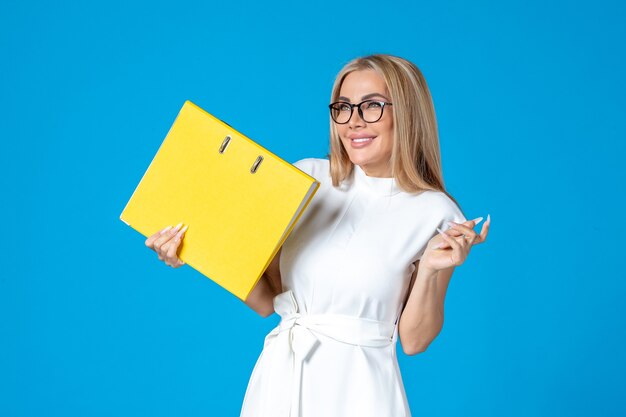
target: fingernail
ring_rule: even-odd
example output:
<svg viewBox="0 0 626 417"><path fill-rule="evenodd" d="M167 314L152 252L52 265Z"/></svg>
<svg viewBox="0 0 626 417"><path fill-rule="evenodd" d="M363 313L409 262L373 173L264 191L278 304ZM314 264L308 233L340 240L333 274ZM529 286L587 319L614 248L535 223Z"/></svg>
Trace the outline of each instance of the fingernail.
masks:
<svg viewBox="0 0 626 417"><path fill-rule="evenodd" d="M473 220L473 221L475 224L476 225L480 223L483 219L483 217L480 217Z"/></svg>
<svg viewBox="0 0 626 417"><path fill-rule="evenodd" d="M441 234L445 236L446 236L445 232L441 230L441 229L437 227L437 231Z"/></svg>
<svg viewBox="0 0 626 417"><path fill-rule="evenodd" d="M487 219L486 223L487 222L490 222L490 214L488 214Z"/></svg>
<svg viewBox="0 0 626 417"><path fill-rule="evenodd" d="M187 225L181 229L178 233L179 236L182 236L188 228L188 225Z"/></svg>
<svg viewBox="0 0 626 417"><path fill-rule="evenodd" d="M173 232L174 230L174 232L179 230L181 227L183 223L182 222L180 223L174 227Z"/></svg>
<svg viewBox="0 0 626 417"><path fill-rule="evenodd" d="M452 221L450 221L446 223L448 224L448 225L452 227L456 226L458 224Z"/></svg>
<svg viewBox="0 0 626 417"><path fill-rule="evenodd" d="M164 234L172 228L172 226L171 225L167 227L160 232L161 235Z"/></svg>

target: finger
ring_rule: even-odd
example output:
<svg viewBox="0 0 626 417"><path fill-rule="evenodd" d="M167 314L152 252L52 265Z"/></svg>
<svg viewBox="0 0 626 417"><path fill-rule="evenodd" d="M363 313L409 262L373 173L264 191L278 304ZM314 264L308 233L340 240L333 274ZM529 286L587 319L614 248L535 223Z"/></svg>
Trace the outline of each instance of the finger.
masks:
<svg viewBox="0 0 626 417"><path fill-rule="evenodd" d="M479 217L474 219L465 221L460 223L452 221L448 221L447 223L449 226L456 225L460 225L471 228L472 229L477 225L483 220L483 217Z"/></svg>
<svg viewBox="0 0 626 417"><path fill-rule="evenodd" d="M479 217L472 220L467 220L461 223L453 222L452 223L464 225L468 227L472 228L479 224L483 219L483 217Z"/></svg>
<svg viewBox="0 0 626 417"><path fill-rule="evenodd" d="M171 245L171 241L167 242L161 246L159 248L157 252L159 259L163 261L167 264L169 263L168 252L169 249Z"/></svg>
<svg viewBox="0 0 626 417"><path fill-rule="evenodd" d="M479 217L475 219L472 219L474 220L464 222L463 224L468 224L468 223L472 222L474 223L468 226L473 227L479 224L483 219L483 217Z"/></svg>
<svg viewBox="0 0 626 417"><path fill-rule="evenodd" d="M167 259L168 257L168 252L171 248L172 245L178 246L179 245L175 242L177 237L179 232L175 228L171 230L165 235L169 235L164 239L168 240L158 247L158 252L163 258Z"/></svg>
<svg viewBox="0 0 626 417"><path fill-rule="evenodd" d="M483 243L485 241L490 229L491 221L490 215L488 215L487 221L486 221L481 230L480 236L481 238L481 243Z"/></svg>
<svg viewBox="0 0 626 417"><path fill-rule="evenodd" d="M174 237L164 245L162 246L161 251L161 255L166 265L172 267L176 264L178 260L177 253L179 244Z"/></svg>
<svg viewBox="0 0 626 417"><path fill-rule="evenodd" d="M448 231L445 232L438 228L437 229L440 234L442 238L446 242L454 249L460 249L460 245L456 238L447 234Z"/></svg>
<svg viewBox="0 0 626 417"><path fill-rule="evenodd" d="M442 238L446 240L450 245L452 247L452 251L449 252L449 257L452 265L461 265L465 257L465 252L460 243L454 237L448 236L442 233Z"/></svg>
<svg viewBox="0 0 626 417"><path fill-rule="evenodd" d="M168 240L168 241L158 246L155 250L161 260L167 260L167 253L171 245L173 240Z"/></svg>
<svg viewBox="0 0 626 417"><path fill-rule="evenodd" d="M433 249L445 249L450 247L450 244L444 239L444 235L449 236L449 233L453 233L456 234L457 232L453 230L448 230L444 232L443 230L437 227L436 229L439 233L441 236L443 240L433 247Z"/></svg>
<svg viewBox="0 0 626 417"><path fill-rule="evenodd" d="M455 230L459 231L461 235L462 233L466 239L468 238L473 242L476 238L477 235L475 231L470 227L463 225L465 224L460 224L453 222L448 222L448 225ZM474 221L469 221L472 222Z"/></svg>
<svg viewBox="0 0 626 417"><path fill-rule="evenodd" d="M155 250L158 252L163 252L163 248L171 239L175 237L177 233L180 229L183 223L180 223L174 227L164 231L156 240L153 245Z"/></svg>
<svg viewBox="0 0 626 417"><path fill-rule="evenodd" d="M154 248L154 244L156 240L173 227L171 226L167 226L167 227L159 231L147 238L145 242L146 246L152 249Z"/></svg>
<svg viewBox="0 0 626 417"><path fill-rule="evenodd" d="M491 221L490 214L489 216L488 214L487 219L483 225L482 229L480 234L474 243L475 244L480 244L485 242L490 228Z"/></svg>
<svg viewBox="0 0 626 417"><path fill-rule="evenodd" d="M168 245L168 249L165 257L167 265L173 266L178 263L179 260L177 256L177 252L179 247L180 241L178 241L174 240L173 242Z"/></svg>
<svg viewBox="0 0 626 417"><path fill-rule="evenodd" d="M454 229L448 229L445 231L439 228L435 228L442 236L442 238L446 237L453 238L451 239L458 243L461 241L457 240L460 236L462 239L464 235L459 231ZM444 239L444 242L441 243L449 242L449 240Z"/></svg>
<svg viewBox="0 0 626 417"><path fill-rule="evenodd" d="M185 226L184 228L180 230L172 240L168 248L167 254L167 258L173 267L178 267L185 263L178 258L177 253L185 233L189 226Z"/></svg>
<svg viewBox="0 0 626 417"><path fill-rule="evenodd" d="M433 249L446 249L450 247L450 245L444 240L436 244L431 248Z"/></svg>
<svg viewBox="0 0 626 417"><path fill-rule="evenodd" d="M453 228L449 228L444 232L446 233L450 236L456 237L461 235L464 233L460 231ZM441 232L443 232L444 231L438 228L437 230Z"/></svg>

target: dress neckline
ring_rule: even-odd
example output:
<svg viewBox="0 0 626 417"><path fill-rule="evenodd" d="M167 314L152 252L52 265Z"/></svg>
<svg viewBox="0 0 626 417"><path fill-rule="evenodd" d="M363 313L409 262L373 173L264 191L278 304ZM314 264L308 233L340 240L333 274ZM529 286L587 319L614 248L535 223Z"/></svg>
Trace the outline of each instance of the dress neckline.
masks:
<svg viewBox="0 0 626 417"><path fill-rule="evenodd" d="M367 175L359 165L354 164L354 176L356 183L361 185L375 193L382 196L388 196L390 197L401 192L402 190L396 182L395 178L372 177Z"/></svg>

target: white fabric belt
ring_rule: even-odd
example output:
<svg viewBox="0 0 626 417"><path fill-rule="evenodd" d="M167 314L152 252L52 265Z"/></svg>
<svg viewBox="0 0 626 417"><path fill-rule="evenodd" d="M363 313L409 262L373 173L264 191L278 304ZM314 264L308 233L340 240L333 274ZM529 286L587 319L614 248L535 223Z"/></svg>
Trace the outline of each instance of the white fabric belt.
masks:
<svg viewBox="0 0 626 417"><path fill-rule="evenodd" d="M291 402L289 417L300 417L300 402L303 364L313 353L319 341L318 335L326 336L338 342L358 346L374 348L381 348L390 345L394 340L395 323L390 323L344 315L322 314L300 314L293 292L289 290L278 295L274 298L274 309L281 317L280 324L268 334L265 340L265 345L281 339L288 343L291 356L292 385ZM288 332L288 337L283 337L284 332ZM274 416L277 410L273 410Z"/></svg>

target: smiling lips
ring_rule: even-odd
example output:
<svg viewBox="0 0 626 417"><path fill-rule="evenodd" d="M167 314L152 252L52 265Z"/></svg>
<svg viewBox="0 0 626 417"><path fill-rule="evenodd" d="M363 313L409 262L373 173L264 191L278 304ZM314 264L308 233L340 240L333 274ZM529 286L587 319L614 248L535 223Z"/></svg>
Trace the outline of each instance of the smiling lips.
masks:
<svg viewBox="0 0 626 417"><path fill-rule="evenodd" d="M361 148L366 146L370 143L376 138L374 137L353 137L355 138L350 138L352 147L355 148Z"/></svg>

